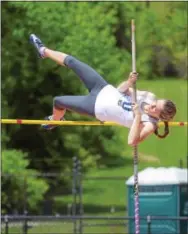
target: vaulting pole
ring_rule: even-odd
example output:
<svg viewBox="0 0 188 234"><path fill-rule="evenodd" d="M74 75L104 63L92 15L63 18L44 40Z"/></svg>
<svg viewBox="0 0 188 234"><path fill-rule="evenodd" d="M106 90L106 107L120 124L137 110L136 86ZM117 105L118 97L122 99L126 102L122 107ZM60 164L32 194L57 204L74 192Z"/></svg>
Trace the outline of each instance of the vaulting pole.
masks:
<svg viewBox="0 0 188 234"><path fill-rule="evenodd" d="M138 178L138 149L137 145L133 147L134 157L134 200L135 224L135 234L140 234L140 230L139 213L139 195ZM135 37L135 24L133 19L131 22L131 33L132 51L132 72L136 72L136 54ZM136 85L136 81L133 85L133 103L136 103L137 101Z"/></svg>

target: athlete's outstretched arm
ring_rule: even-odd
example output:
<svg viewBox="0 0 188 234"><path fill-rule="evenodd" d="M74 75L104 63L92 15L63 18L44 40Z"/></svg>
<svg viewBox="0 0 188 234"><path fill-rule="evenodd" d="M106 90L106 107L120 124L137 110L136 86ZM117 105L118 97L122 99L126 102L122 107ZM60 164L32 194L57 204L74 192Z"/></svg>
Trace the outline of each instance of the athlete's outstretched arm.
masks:
<svg viewBox="0 0 188 234"><path fill-rule="evenodd" d="M133 146L137 144L138 144L140 136L140 131L141 131L140 127L141 119L141 114L139 113L137 113L134 118L132 125L129 132L128 139L128 145Z"/></svg>

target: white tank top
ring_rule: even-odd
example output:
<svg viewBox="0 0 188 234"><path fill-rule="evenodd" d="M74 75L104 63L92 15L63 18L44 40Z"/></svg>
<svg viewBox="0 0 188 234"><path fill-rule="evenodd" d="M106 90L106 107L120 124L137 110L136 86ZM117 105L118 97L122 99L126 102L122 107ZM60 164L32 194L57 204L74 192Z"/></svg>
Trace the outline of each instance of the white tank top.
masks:
<svg viewBox="0 0 188 234"><path fill-rule="evenodd" d="M116 88L111 85L107 85L101 90L97 96L95 104L95 115L98 120L103 121L108 121L117 123L126 127L129 128L131 127L134 118L132 108L131 106L132 100L131 96L120 93L117 88ZM147 122L147 121L151 122L156 123L159 121L154 118L153 118L146 114L142 114L141 119L142 122ZM141 95L137 95L137 102L140 102L143 97ZM148 104L150 104L153 100L149 99L151 100L143 100Z"/></svg>

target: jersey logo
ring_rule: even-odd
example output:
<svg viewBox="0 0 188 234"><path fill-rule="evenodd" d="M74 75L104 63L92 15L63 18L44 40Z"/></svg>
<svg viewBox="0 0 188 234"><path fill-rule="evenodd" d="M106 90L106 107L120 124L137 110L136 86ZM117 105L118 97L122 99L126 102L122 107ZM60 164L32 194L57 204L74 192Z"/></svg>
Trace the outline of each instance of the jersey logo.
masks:
<svg viewBox="0 0 188 234"><path fill-rule="evenodd" d="M122 107L124 110L128 111L132 111L131 102L128 102L121 99L118 100L118 105Z"/></svg>

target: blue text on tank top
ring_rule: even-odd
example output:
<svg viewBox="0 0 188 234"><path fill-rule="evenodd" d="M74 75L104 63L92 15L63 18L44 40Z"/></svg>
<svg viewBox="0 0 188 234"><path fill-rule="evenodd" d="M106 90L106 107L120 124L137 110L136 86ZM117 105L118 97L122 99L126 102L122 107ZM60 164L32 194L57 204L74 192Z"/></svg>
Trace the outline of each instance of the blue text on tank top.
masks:
<svg viewBox="0 0 188 234"><path fill-rule="evenodd" d="M124 110L128 111L132 111L131 103L131 99L130 96L124 96L122 96L118 101L118 105L122 107ZM125 97L126 97L126 101L125 98Z"/></svg>

